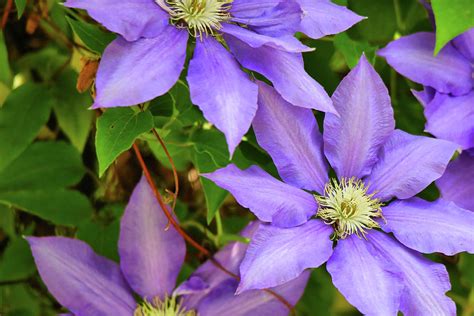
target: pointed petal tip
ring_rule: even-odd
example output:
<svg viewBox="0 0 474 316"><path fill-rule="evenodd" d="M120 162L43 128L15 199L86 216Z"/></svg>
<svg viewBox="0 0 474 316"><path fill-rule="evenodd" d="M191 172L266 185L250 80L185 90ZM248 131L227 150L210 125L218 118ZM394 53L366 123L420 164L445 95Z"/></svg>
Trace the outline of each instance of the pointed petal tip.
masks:
<svg viewBox="0 0 474 316"><path fill-rule="evenodd" d="M87 109L92 110L96 110L102 108L97 102L95 102Z"/></svg>
<svg viewBox="0 0 474 316"><path fill-rule="evenodd" d="M379 49L376 51L376 55L380 56L385 58L387 54L387 49L388 45L384 47Z"/></svg>
<svg viewBox="0 0 474 316"><path fill-rule="evenodd" d="M247 290L243 284L241 283L243 282L240 282L236 290L234 295L239 295Z"/></svg>
<svg viewBox="0 0 474 316"><path fill-rule="evenodd" d="M22 238L26 240L30 246L31 247L37 244L39 238L38 237L30 236L26 236L22 235Z"/></svg>
<svg viewBox="0 0 474 316"><path fill-rule="evenodd" d="M374 67L373 66L369 61L366 56L365 52L363 52L360 57L358 63L355 68L366 67L367 67L375 71Z"/></svg>
<svg viewBox="0 0 474 316"><path fill-rule="evenodd" d="M226 136L227 146L228 144L229 156L229 161L232 159L235 152L235 151L239 145L242 140L243 139L238 140L238 141L230 139L231 138Z"/></svg>
<svg viewBox="0 0 474 316"><path fill-rule="evenodd" d="M250 79L246 73L241 70L240 66L232 55L217 40L211 39L201 42L197 42L194 54L189 64L187 79L189 84L191 100L199 107L206 119L225 135L229 151L231 157L249 128L257 110L258 88Z"/></svg>

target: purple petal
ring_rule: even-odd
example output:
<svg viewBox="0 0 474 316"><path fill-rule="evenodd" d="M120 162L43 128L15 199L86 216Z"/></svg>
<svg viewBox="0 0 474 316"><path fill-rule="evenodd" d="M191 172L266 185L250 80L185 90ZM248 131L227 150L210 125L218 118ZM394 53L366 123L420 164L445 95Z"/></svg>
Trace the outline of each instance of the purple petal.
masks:
<svg viewBox="0 0 474 316"><path fill-rule="evenodd" d="M436 92L437 91L432 88L428 87L425 87L424 90L420 91L412 90L411 91L413 94L422 105L424 107L426 107L428 103L430 103L433 99L435 96Z"/></svg>
<svg viewBox="0 0 474 316"><path fill-rule="evenodd" d="M427 121L425 128L427 132L431 133L438 138L445 139L459 144L462 148L466 149L474 147L474 89L466 95L456 97L446 94L437 93L434 98L425 108L425 114Z"/></svg>
<svg viewBox="0 0 474 316"><path fill-rule="evenodd" d="M329 35L340 33L350 28L350 27L364 19L364 17L362 17L342 6L336 5L327 0L298 0L303 10L303 19L299 30L312 38L317 39Z"/></svg>
<svg viewBox="0 0 474 316"><path fill-rule="evenodd" d="M253 126L259 145L271 155L281 177L287 183L311 191L323 192L325 185L328 181L328 168L322 152L322 139L317 122L311 110L293 106L282 99L280 95L271 87L262 82L258 82L259 88L259 105L256 116L253 122Z"/></svg>
<svg viewBox="0 0 474 316"><path fill-rule="evenodd" d="M339 177L355 177L360 178L370 173L372 167L378 160L377 156L380 146L384 144L394 129L395 124L389 94L381 78L363 55L358 64L343 80L337 88L332 97L334 105L340 116L340 118L333 114L327 114L324 121L324 150L327 158Z"/></svg>
<svg viewBox="0 0 474 316"><path fill-rule="evenodd" d="M166 32L166 28L168 24L168 14L164 11L152 0L126 0L122 1L104 0L68 0L63 4L68 7L87 10L89 15L108 29L121 35L128 41L134 41L142 37L151 38L159 35L163 32Z"/></svg>
<svg viewBox="0 0 474 316"><path fill-rule="evenodd" d="M134 42L128 42L121 38L114 40L105 50L99 66L96 82L97 94L93 108L124 106L134 105L148 101L167 92L177 81L184 65L188 35L186 31L169 26L157 37L150 39L141 39Z"/></svg>
<svg viewBox="0 0 474 316"><path fill-rule="evenodd" d="M303 224L312 216L315 214L318 207L317 203L312 195L304 191L284 183L274 178L257 166L252 166L245 170L240 170L235 165L231 164L226 167L218 170L212 173L201 175L216 183L219 186L229 191L235 198L239 204L249 209L261 220L265 222L271 222L275 225L282 227L290 227Z"/></svg>
<svg viewBox="0 0 474 316"><path fill-rule="evenodd" d="M140 296L150 299L157 297L163 298L172 293L179 273L185 257L186 249L185 241L173 227L168 227L168 220L157 201L145 177L143 176L134 189L121 221L121 228L118 246L121 262L120 264L125 277L130 285Z"/></svg>
<svg viewBox="0 0 474 316"><path fill-rule="evenodd" d="M234 0L230 11L232 15L231 21L245 25L254 31L264 35L279 37L283 35L288 35L293 36L297 29L301 21L302 12L300 6L296 1L292 0L280 1L282 0Z"/></svg>
<svg viewBox="0 0 474 316"><path fill-rule="evenodd" d="M437 180L436 184L440 191L444 200L452 201L462 208L474 211L474 185L473 181L474 177L474 156L470 155L466 152L463 152L458 158L450 163L442 177Z"/></svg>
<svg viewBox="0 0 474 316"><path fill-rule="evenodd" d="M398 240L406 246L420 252L426 253L441 252L447 255L452 255L464 251L474 253L474 213L456 206L454 203L445 201L441 199L433 202L429 202L416 197L410 199L396 201L383 208L383 214L386 221L386 225L381 225L383 230L387 232L392 232Z"/></svg>
<svg viewBox="0 0 474 316"><path fill-rule="evenodd" d="M469 60L474 63L474 28L471 28L471 29L462 34L455 38L452 42L454 46L455 47Z"/></svg>
<svg viewBox="0 0 474 316"><path fill-rule="evenodd" d="M404 287L402 278L396 274L396 271L386 259L378 254L370 243L352 234L348 239L339 240L333 254L327 264L327 270L331 275L334 284L349 302L365 315L396 315L399 308L401 294Z"/></svg>
<svg viewBox="0 0 474 316"><path fill-rule="evenodd" d="M203 292L209 290L211 286L204 279L199 276L193 274L189 279L185 281L181 284L174 290L173 295L178 295L180 296L194 294L198 294ZM214 266L215 270L219 270L218 268Z"/></svg>
<svg viewBox="0 0 474 316"><path fill-rule="evenodd" d="M192 294L184 296L184 304L189 308L193 308L197 307L203 298L213 289L223 282L231 278L227 273L220 269L212 262L208 260L199 267L192 275L190 279L184 282L178 287L174 293L179 295L184 294ZM229 271L239 276L239 268L248 247L248 243L236 242L231 242L215 254L214 259ZM249 223L240 234L242 236L246 238L251 238L260 224L259 220ZM234 288L233 294L236 292Z"/></svg>
<svg viewBox="0 0 474 316"><path fill-rule="evenodd" d="M411 80L424 85L432 87L443 93L451 93L455 95L461 95L470 91L473 86L472 69L469 61L450 44L446 45L437 56L433 55L435 44L435 33L420 32L415 34L409 35L401 38L388 44L385 48L379 50L378 54L386 58L388 63L398 72L407 77Z"/></svg>
<svg viewBox="0 0 474 316"><path fill-rule="evenodd" d="M289 314L289 308L271 294L261 290L251 290L238 295L234 295L237 288L238 281L234 279L227 279L209 293L197 308L200 315L211 316L229 315L236 316L252 316L256 315L263 316L285 316ZM309 276L309 271L305 271L297 278L281 286L272 289L283 297L293 305L297 302L303 293L305 287Z"/></svg>
<svg viewBox="0 0 474 316"><path fill-rule="evenodd" d="M98 255L85 243L81 241L62 237L45 237L41 238L27 237L40 275L49 290L58 301L62 305L75 314L97 316L109 314L113 307L114 314L128 316L132 314L136 306L133 296L123 277L118 265L114 262Z"/></svg>
<svg viewBox="0 0 474 316"><path fill-rule="evenodd" d="M369 184L372 192L377 192L375 196L382 201L386 201L394 197L401 199L407 199L417 194L442 175L457 146L450 142L431 138L423 136L414 136L400 130L395 130L387 142L382 148L379 156L380 160L376 164L373 169L371 174L366 178L365 182Z"/></svg>
<svg viewBox="0 0 474 316"><path fill-rule="evenodd" d="M244 259L240 267L241 279L237 293L253 289L262 289L276 286L297 278L306 268L316 268L328 260L332 253L332 242L329 238L333 231L331 227L318 220L311 220L303 225L291 228L281 228L270 225L261 225L253 237L250 243Z"/></svg>
<svg viewBox="0 0 474 316"><path fill-rule="evenodd" d="M267 315L271 311L279 315L281 313L288 314L288 309L281 302L276 300L274 296L259 290L254 290L248 291L237 296L234 295L237 288L237 284L234 279L213 264L209 260L197 269L189 280L180 285L174 294L185 294L183 297L185 306L191 309L197 308L201 315ZM238 275L239 273L239 267L249 244L238 242L234 242L227 245L216 254L214 258L228 270ZM272 289L274 291L287 300L290 304L295 305L301 296L307 282L309 274L304 271L301 276L291 281ZM259 222L251 222L241 233L241 235L250 239L259 225ZM222 313L222 308L226 308L226 312ZM242 304L243 299L246 303Z"/></svg>
<svg viewBox="0 0 474 316"><path fill-rule="evenodd" d="M431 262L419 254L405 247L386 234L373 230L367 236L368 240L377 250L381 255L397 269L400 276L404 278L405 289L402 295L400 309L403 314L408 316L413 315L456 315L456 308L454 302L444 294L451 288L448 274L445 267L441 264Z"/></svg>
<svg viewBox="0 0 474 316"><path fill-rule="evenodd" d="M212 38L207 38L203 41L197 41L193 58L189 64L188 79L192 101L199 106L206 118L225 134L231 155L249 128L257 110L258 88L241 69L230 53L218 42Z"/></svg>
<svg viewBox="0 0 474 316"><path fill-rule="evenodd" d="M226 41L234 55L243 66L249 69L260 73L268 78L273 84L275 88L282 96L286 100L292 104L303 107L316 109L325 112L329 112L336 113L331 100L322 86L320 85L305 72L301 54L291 53L284 52L267 46L257 48L253 48L243 42L232 36L224 35Z"/></svg>
<svg viewBox="0 0 474 316"><path fill-rule="evenodd" d="M223 25L220 31L224 33L232 36L244 42L248 45L253 48L258 48L264 46L271 47L283 51L295 53L313 51L314 49L304 45L297 39L292 35L285 36L281 37L272 37L265 35L259 34L249 30L236 25L230 24L223 24Z"/></svg>

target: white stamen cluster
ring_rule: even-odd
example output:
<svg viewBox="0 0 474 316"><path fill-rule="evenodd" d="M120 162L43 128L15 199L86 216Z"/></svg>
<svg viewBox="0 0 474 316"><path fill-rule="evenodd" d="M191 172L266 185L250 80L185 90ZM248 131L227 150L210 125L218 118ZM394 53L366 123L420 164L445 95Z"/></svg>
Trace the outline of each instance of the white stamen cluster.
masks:
<svg viewBox="0 0 474 316"><path fill-rule="evenodd" d="M373 219L378 218L383 218L381 208L382 204L377 198L373 198L375 193L367 194L368 187L360 180L353 178L342 178L339 182L335 179L327 183L325 189L325 196L314 196L319 204L317 216L324 220L328 225L333 225L335 233L334 238L343 239L350 235L355 234L360 238L365 236L367 230L380 227L378 223Z"/></svg>
<svg viewBox="0 0 474 316"><path fill-rule="evenodd" d="M210 35L214 36L216 31L221 29L221 23L229 19L230 17L229 10L233 0L166 0L166 4L163 4L164 0L156 0L157 3L169 13L171 22L178 27L187 28L189 32L193 37L202 39L204 35Z"/></svg>
<svg viewBox="0 0 474 316"><path fill-rule="evenodd" d="M149 302L146 300L141 303L136 309L133 316L196 316L195 311L188 311L180 305L175 296L170 296L172 297L167 297L163 300L156 298Z"/></svg>

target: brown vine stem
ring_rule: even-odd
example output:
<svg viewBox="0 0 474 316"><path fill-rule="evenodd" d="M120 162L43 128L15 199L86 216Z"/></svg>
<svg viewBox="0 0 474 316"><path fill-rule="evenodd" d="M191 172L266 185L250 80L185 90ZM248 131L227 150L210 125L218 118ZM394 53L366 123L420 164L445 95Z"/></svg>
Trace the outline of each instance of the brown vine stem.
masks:
<svg viewBox="0 0 474 316"><path fill-rule="evenodd" d="M211 252L202 246L198 243L184 231L174 218L172 214L166 206L163 199L156 186L150 172L136 143L133 143L133 149L135 154L143 172L159 204L166 216L170 223L185 240L202 254L206 256L215 266L224 272L237 280L240 280L240 277L227 269L217 260L212 256ZM263 290L272 295L288 308L291 314L295 315L294 309L292 305L283 297L277 293L268 289ZM161 139L161 144L162 140L161 137L158 138Z"/></svg>
<svg viewBox="0 0 474 316"><path fill-rule="evenodd" d="M1 27L2 31L4 29L6 24L11 10L13 5L13 0L7 0L3 14L1 21Z"/></svg>
<svg viewBox="0 0 474 316"><path fill-rule="evenodd" d="M171 165L175 184L175 190L173 194L172 211L174 213L178 197L179 189L179 180L177 170L174 161L171 156L163 140L154 127L152 131L155 137L156 137L164 151Z"/></svg>

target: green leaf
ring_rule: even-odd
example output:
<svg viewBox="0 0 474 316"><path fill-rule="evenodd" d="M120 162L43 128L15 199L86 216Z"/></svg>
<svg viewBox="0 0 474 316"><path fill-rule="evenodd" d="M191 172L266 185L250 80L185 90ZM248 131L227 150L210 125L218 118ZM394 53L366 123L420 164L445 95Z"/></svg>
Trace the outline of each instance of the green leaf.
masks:
<svg viewBox="0 0 474 316"><path fill-rule="evenodd" d="M59 225L73 226L78 224L91 215L91 206L89 200L79 192L60 188L62 189L42 189L23 191L12 191L0 192L0 202L40 217Z"/></svg>
<svg viewBox="0 0 474 316"><path fill-rule="evenodd" d="M0 171L3 169L23 152L34 139L43 125L47 122L52 105L52 99L50 93L43 86L31 83L27 83L12 91L8 97L0 111Z"/></svg>
<svg viewBox="0 0 474 316"><path fill-rule="evenodd" d="M431 1L436 23L436 44L434 53L436 54L451 40L455 37L463 33L474 26L474 4L472 0L433 0Z"/></svg>
<svg viewBox="0 0 474 316"><path fill-rule="evenodd" d="M35 266L31 252L27 242L23 239L18 237L11 240L4 252L2 258L0 262L0 282L19 280L27 278L35 272Z"/></svg>
<svg viewBox="0 0 474 316"><path fill-rule="evenodd" d="M175 106L175 100L172 94L171 93L167 93L157 98L156 98L150 102L149 109L153 115L154 116L158 116L169 117L173 115Z"/></svg>
<svg viewBox="0 0 474 316"><path fill-rule="evenodd" d="M470 286L474 288L474 256L471 255L466 253L462 253L461 255L460 253L461 259L459 264L459 268L462 273L462 277L466 283Z"/></svg>
<svg viewBox="0 0 474 316"><path fill-rule="evenodd" d="M56 224L65 225L74 225L91 215L91 205L87 198L77 191L70 190L65 188L78 182L82 177L84 173L80 155L74 147L65 143L38 142L34 144L24 151L22 155L15 160L5 169L0 172L0 203L12 207L31 213Z"/></svg>
<svg viewBox="0 0 474 316"><path fill-rule="evenodd" d="M393 36L397 29L396 16L394 8L393 1L369 0L349 0L349 8L358 14L368 18L358 23L348 31L355 38L366 40L371 43L386 43L393 39Z"/></svg>
<svg viewBox="0 0 474 316"><path fill-rule="evenodd" d="M192 140L195 145L196 151L200 153L208 153L212 159L212 161L215 166L222 167L226 166L229 162L229 153L227 144L224 135L220 132L216 130L212 129L213 130L199 130L193 135Z"/></svg>
<svg viewBox="0 0 474 316"><path fill-rule="evenodd" d="M43 189L51 189L69 186L79 182L85 173L80 156L75 148L63 142L39 142L33 144L17 159L10 164L7 168L0 172L0 192L9 191L19 191Z"/></svg>
<svg viewBox="0 0 474 316"><path fill-rule="evenodd" d="M78 227L77 237L82 240L86 242L99 254L107 257L118 262L119 258L117 248L119 234L120 228L120 220L116 220L111 223L112 224L106 225L94 222L87 222L83 224Z"/></svg>
<svg viewBox="0 0 474 316"><path fill-rule="evenodd" d="M200 174L201 173L205 173L212 172L219 168L226 166L229 162L229 154L225 139L222 133L215 130L201 130L196 132L192 139L196 150L194 157L194 163ZM208 224L212 221L216 213L228 194L226 190L222 189L206 178L200 177L201 182L206 200L207 212L207 220Z"/></svg>
<svg viewBox="0 0 474 316"><path fill-rule="evenodd" d="M1 68L0 75L0 82L2 82L9 87L11 86L12 82L12 74L10 68L8 57L8 52L5 41L4 35L2 30L0 30L0 70Z"/></svg>
<svg viewBox="0 0 474 316"><path fill-rule="evenodd" d="M19 20L23 14L26 7L27 1L28 0L15 0L15 4L17 9L17 14Z"/></svg>
<svg viewBox="0 0 474 316"><path fill-rule="evenodd" d="M52 89L52 93L55 98L54 107L54 111L58 121L59 125L62 130L70 140L73 145L82 153L90 131L92 121L94 116L94 112L88 109L92 102L90 96L87 94L81 94L77 92L76 87L77 75L74 71L69 69L62 74L55 83Z"/></svg>
<svg viewBox="0 0 474 316"><path fill-rule="evenodd" d="M97 121L96 148L99 165L99 176L103 175L105 171L120 154L130 148L137 137L143 133L148 132L153 128L153 116L149 111L141 112L135 112L130 108L113 108L107 110Z"/></svg>
<svg viewBox="0 0 474 316"><path fill-rule="evenodd" d="M210 224L219 208L221 206L228 194L228 192L215 184L211 181L205 178L201 177L200 178L206 201L207 213L207 223ZM194 163L199 172L199 173L203 173L215 171L219 167L213 163L214 159L209 153L205 152L202 153L196 152L194 156Z"/></svg>
<svg viewBox="0 0 474 316"><path fill-rule="evenodd" d="M336 291L332 285L330 275L322 268L313 270L303 296L297 306L298 314L305 315L309 315L313 311L317 310L327 315L332 315L335 313L330 313L335 297Z"/></svg>
<svg viewBox="0 0 474 316"><path fill-rule="evenodd" d="M188 144L187 137L185 134L181 133L181 130L173 129L170 133L163 138L163 139L170 154L178 171L185 171L188 167L191 161L191 155L193 148L191 144ZM171 165L163 149L160 144L157 140L153 138L152 140L148 141L148 145L151 150L156 158L165 166L171 170Z"/></svg>
<svg viewBox="0 0 474 316"><path fill-rule="evenodd" d="M52 314L51 310L47 310L45 305L40 301L39 297L32 288L31 285L21 284L9 286L3 286L0 290L2 295L0 295L0 304L2 315L9 316L25 316L56 315L57 313Z"/></svg>
<svg viewBox="0 0 474 316"><path fill-rule="evenodd" d="M6 235L10 236L14 236L15 234L15 215L14 210L4 205L0 204L0 230L2 230Z"/></svg>
<svg viewBox="0 0 474 316"><path fill-rule="evenodd" d="M82 41L87 47L96 52L100 54L104 51L108 44L113 41L116 37L114 34L105 32L96 26L80 21L75 20L68 17L66 17L74 32Z"/></svg>
<svg viewBox="0 0 474 316"><path fill-rule="evenodd" d="M183 125L192 125L197 122L204 121L203 117L199 109L191 103L189 88L183 81L179 80L175 85L169 92L172 96L175 103L175 109L179 112L178 119Z"/></svg>
<svg viewBox="0 0 474 316"><path fill-rule="evenodd" d="M351 69L355 67L359 61L360 57L364 53L369 61L373 64L375 60L375 56L376 47L371 46L368 42L364 41L357 41L353 40L345 33L340 33L334 37L334 44L337 49L342 53L347 64Z"/></svg>

